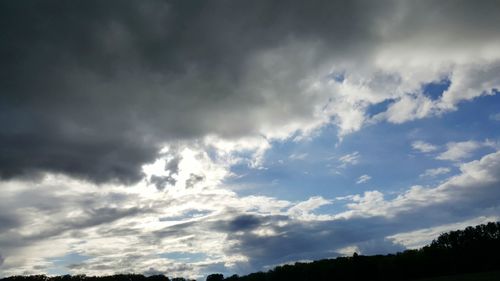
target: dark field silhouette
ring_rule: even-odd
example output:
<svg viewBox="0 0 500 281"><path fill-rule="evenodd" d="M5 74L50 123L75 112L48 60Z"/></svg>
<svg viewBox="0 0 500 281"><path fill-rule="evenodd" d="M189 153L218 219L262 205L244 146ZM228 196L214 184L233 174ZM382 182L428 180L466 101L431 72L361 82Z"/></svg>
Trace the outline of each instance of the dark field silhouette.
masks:
<svg viewBox="0 0 500 281"><path fill-rule="evenodd" d="M299 262L292 265L279 266L269 271L253 273L243 276L234 275L226 278L221 274L217 273L208 276L206 281L274 281L297 280L305 281L328 280L368 280L372 281L401 280L443 281L456 280L475 280L479 281L494 280L500 280L500 222L490 223L442 234L429 245L417 250L408 250L395 254L366 256L355 254L351 257L340 257L333 259L327 259L306 263ZM2 281L145 281L184 281L188 279L176 278L171 279L162 275L148 276L131 274L96 277L82 275L49 277L43 275L25 276L16 276L0 279Z"/></svg>

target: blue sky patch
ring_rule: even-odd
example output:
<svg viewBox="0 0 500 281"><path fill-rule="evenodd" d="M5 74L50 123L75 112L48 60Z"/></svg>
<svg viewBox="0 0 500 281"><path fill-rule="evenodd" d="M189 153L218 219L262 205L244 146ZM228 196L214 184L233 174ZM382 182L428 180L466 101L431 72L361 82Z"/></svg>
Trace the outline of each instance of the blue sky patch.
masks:
<svg viewBox="0 0 500 281"><path fill-rule="evenodd" d="M451 84L451 80L447 78L446 78L439 81L433 82L426 84L422 85L422 92L431 99L434 100L441 98L442 94L449 88Z"/></svg>

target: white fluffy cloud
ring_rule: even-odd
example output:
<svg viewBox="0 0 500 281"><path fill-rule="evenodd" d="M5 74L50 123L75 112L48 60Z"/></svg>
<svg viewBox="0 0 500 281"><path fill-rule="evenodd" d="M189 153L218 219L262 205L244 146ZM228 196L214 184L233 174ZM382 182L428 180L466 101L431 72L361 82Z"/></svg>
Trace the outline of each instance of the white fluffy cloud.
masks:
<svg viewBox="0 0 500 281"><path fill-rule="evenodd" d="M458 161L470 157L474 151L482 147L483 145L482 143L475 141L466 141L462 142L451 142L446 144L447 150L437 156L436 159L441 160Z"/></svg>
<svg viewBox="0 0 500 281"><path fill-rule="evenodd" d="M438 149L438 147L429 143L422 141L416 141L412 143L412 147L413 149L423 153L427 153L432 152Z"/></svg>

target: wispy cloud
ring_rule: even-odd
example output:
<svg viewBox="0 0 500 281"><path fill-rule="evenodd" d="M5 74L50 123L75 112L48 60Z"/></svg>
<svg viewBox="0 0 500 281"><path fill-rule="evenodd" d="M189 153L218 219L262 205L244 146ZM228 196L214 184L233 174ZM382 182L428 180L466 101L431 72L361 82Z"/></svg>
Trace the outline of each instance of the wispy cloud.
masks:
<svg viewBox="0 0 500 281"><path fill-rule="evenodd" d="M490 117L491 120L500 121L500 113L495 113L497 114L491 114Z"/></svg>
<svg viewBox="0 0 500 281"><path fill-rule="evenodd" d="M308 153L304 153L296 154L294 153L289 156L289 159L294 160L304 160L308 155Z"/></svg>
<svg viewBox="0 0 500 281"><path fill-rule="evenodd" d="M355 152L341 156L338 160L342 163L338 166L344 168L348 166L349 165L354 165L358 164L361 156L358 151L355 151Z"/></svg>
<svg viewBox="0 0 500 281"><path fill-rule="evenodd" d="M437 168L424 170L426 171L420 175L421 178L430 177L437 177L435 176L446 174L450 172L451 170L450 168L444 167L441 167Z"/></svg>
<svg viewBox="0 0 500 281"><path fill-rule="evenodd" d="M365 174L365 175L360 176L356 182L356 184L361 184L366 182L370 180L371 178L371 176Z"/></svg>

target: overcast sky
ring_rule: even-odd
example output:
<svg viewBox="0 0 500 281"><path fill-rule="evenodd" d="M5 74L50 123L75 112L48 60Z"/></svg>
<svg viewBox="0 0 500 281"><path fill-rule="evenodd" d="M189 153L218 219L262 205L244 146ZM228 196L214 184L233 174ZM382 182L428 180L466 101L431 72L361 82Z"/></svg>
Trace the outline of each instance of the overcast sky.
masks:
<svg viewBox="0 0 500 281"><path fill-rule="evenodd" d="M500 1L161 1L0 1L0 277L18 274L77 274L98 275L130 272L201 278L208 273L241 274L268 269L283 263L357 254L381 254L423 246L442 232L500 219Z"/></svg>

